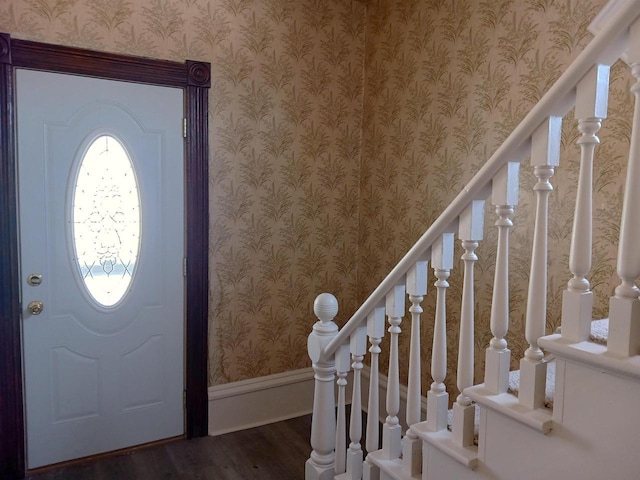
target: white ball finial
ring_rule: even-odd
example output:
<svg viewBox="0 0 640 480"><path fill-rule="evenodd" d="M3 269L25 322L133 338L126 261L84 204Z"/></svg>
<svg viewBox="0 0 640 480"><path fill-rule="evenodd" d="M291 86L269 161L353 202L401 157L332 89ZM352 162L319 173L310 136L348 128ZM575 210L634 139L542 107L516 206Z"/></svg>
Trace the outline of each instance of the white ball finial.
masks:
<svg viewBox="0 0 640 480"><path fill-rule="evenodd" d="M338 312L338 302L335 296L329 293L322 293L315 298L314 305L314 312L318 319L323 322L329 322L334 319Z"/></svg>

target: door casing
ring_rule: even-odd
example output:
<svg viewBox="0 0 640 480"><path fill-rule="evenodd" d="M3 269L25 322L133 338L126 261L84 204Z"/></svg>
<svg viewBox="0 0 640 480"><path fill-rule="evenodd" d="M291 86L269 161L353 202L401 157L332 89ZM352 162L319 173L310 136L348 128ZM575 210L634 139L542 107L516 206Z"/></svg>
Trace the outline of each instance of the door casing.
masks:
<svg viewBox="0 0 640 480"><path fill-rule="evenodd" d="M185 150L185 205L187 274L186 279L186 360L186 433L189 438L206 436L208 428L207 370L208 354L208 146L208 93L210 85L210 63L191 61L183 63L113 54L15 39L0 32L0 432L0 478L22 478L25 474L25 431L24 420L20 290L18 274L18 227L16 177L17 156L16 151L14 69L23 68L180 88L184 89L186 127Z"/></svg>

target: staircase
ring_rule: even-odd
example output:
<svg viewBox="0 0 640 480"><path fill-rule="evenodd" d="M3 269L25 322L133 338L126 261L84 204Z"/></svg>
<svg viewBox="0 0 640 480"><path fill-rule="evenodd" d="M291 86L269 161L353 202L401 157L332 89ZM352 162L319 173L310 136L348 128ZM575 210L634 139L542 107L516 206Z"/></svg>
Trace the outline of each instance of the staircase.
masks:
<svg viewBox="0 0 640 480"><path fill-rule="evenodd" d="M333 321L339 307L335 297L325 292L317 297L313 308L318 319L308 340L308 350L316 376L311 437L312 452L306 464L306 480L449 479L640 478L640 457L637 453L640 418L635 412L640 395L640 292L635 283L640 274L640 172L640 0L622 0L602 30L341 329ZM592 232L593 159L601 122L606 117L610 65L623 55L637 81L631 88L636 100L619 241L617 273L621 281L610 300L609 319L592 319L593 296L588 278L591 266ZM564 117L573 107L580 135L581 159L569 263L569 281L563 295L561 332L546 336L548 196L553 189L551 179L560 161L561 125ZM509 328L509 236L514 210L519 198L519 171L528 157L537 181L534 187L536 207L526 318L526 349L518 371L510 371L511 353L505 338ZM485 204L488 200L495 209L495 225L498 234L490 325L492 339L485 353L484 383L474 384L474 266L478 259L475 252L485 232ZM457 359L457 398L450 398L444 383L447 370L447 324L446 299L456 234L464 250L462 298ZM434 321L431 355L431 384L426 395L426 419L423 411L420 324ZM407 306L410 318L410 345L407 387L401 386L398 341ZM427 285L429 262L435 274L436 319L420 318ZM379 370L380 344L388 331L388 369L386 380ZM349 373L352 377L351 416L347 433L346 396ZM368 412L366 429L362 424L362 409ZM379 394L384 383L385 399Z"/></svg>

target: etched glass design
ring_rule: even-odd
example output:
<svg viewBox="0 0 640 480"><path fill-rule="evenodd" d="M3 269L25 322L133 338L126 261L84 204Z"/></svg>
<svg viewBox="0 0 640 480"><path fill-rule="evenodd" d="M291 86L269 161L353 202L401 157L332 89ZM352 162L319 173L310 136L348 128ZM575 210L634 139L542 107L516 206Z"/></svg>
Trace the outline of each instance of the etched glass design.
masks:
<svg viewBox="0 0 640 480"><path fill-rule="evenodd" d="M102 135L93 141L87 150L80 164L73 196L73 238L75 253L75 260L82 279L88 291L95 301L105 307L115 306L125 296L132 280L139 254L140 236L140 204L137 184L131 160L124 146L114 136Z"/></svg>

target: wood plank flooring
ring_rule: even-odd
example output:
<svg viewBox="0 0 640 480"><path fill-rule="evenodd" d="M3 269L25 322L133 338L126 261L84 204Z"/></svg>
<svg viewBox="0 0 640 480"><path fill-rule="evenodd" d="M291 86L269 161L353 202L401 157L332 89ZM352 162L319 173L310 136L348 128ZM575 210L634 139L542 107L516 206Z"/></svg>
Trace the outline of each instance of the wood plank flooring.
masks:
<svg viewBox="0 0 640 480"><path fill-rule="evenodd" d="M312 449L309 444L311 420L311 415L216 437L206 437L190 440L179 440L129 452L76 463L26 477L35 480L223 480L249 479L272 480L300 480L304 478L304 465Z"/></svg>

